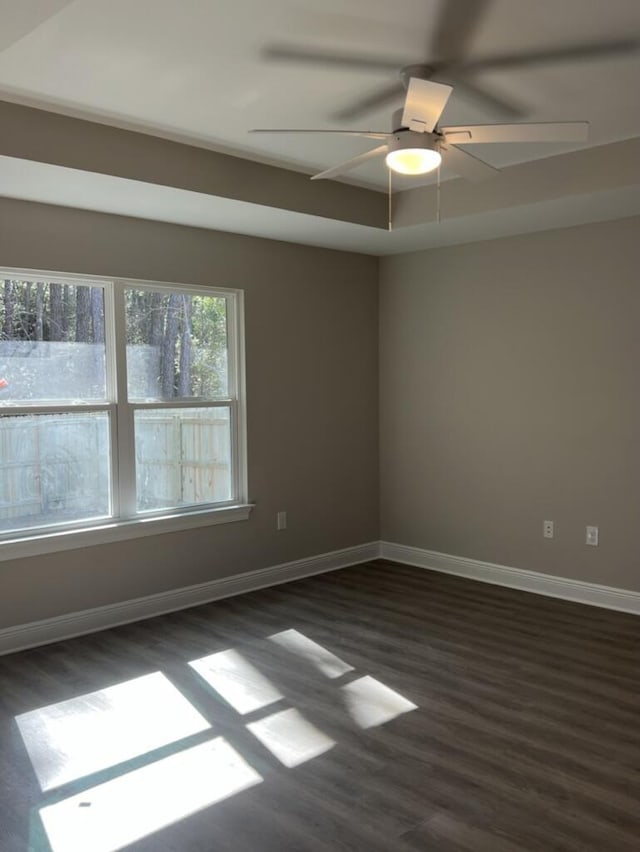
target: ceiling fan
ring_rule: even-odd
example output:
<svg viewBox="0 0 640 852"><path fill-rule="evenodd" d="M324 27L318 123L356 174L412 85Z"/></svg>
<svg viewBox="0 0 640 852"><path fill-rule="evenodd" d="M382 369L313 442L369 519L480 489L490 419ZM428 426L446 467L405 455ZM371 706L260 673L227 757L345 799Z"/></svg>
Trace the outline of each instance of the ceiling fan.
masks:
<svg viewBox="0 0 640 852"><path fill-rule="evenodd" d="M494 176L499 170L459 147L474 144L536 142L583 142L588 140L588 123L579 121L565 122L440 126L439 121L453 89L450 85L422 78L424 66L406 66L401 72L407 88L404 107L394 113L391 132L348 130L257 129L249 132L280 134L337 134L358 136L384 141L382 145L312 176L312 180L336 177L374 158L385 155L386 164L392 171L406 175L420 175L436 170L441 162L452 172L466 179L477 181Z"/></svg>

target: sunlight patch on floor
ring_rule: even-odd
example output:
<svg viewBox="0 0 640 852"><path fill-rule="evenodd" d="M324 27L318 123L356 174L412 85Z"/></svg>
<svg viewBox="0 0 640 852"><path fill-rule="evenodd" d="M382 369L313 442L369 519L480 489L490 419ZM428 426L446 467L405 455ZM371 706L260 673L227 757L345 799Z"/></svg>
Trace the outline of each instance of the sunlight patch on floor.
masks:
<svg viewBox="0 0 640 852"><path fill-rule="evenodd" d="M354 669L334 654L321 645L310 639L295 629L290 629L271 635L269 639L283 648L310 663L323 674L330 678L336 678Z"/></svg>
<svg viewBox="0 0 640 852"><path fill-rule="evenodd" d="M371 676L364 676L341 687L350 715L361 728L365 729L381 725L405 713L415 710L417 706L399 694Z"/></svg>
<svg viewBox="0 0 640 852"><path fill-rule="evenodd" d="M210 728L207 721L163 674L156 672L120 684L31 711L15 718L42 790L46 791L95 772L115 765Z"/></svg>
<svg viewBox="0 0 640 852"><path fill-rule="evenodd" d="M113 852L199 811L261 782L262 778L222 737L190 748L41 809L40 814L53 852Z"/></svg>
<svg viewBox="0 0 640 852"><path fill-rule="evenodd" d="M267 706L283 698L278 689L237 651L230 649L190 662L189 665L239 713L244 715Z"/></svg>
<svg viewBox="0 0 640 852"><path fill-rule="evenodd" d="M302 716L297 710L292 708L270 715L246 726L254 735L284 766L291 768L306 762L332 748L336 743Z"/></svg>
<svg viewBox="0 0 640 852"><path fill-rule="evenodd" d="M53 852L115 852L263 781L262 777L222 736L178 751L186 738L211 729L211 725L162 672L157 672L22 714L15 718L37 777L44 792L81 779L87 790L41 806L39 813ZM261 710L245 729L286 768L295 768L333 749L336 742L293 707L275 712L273 704L285 699L279 688L240 652L230 648L189 662L188 666L241 716ZM341 715L346 711L361 729L376 727L418 708L415 704L371 676L363 676L346 683L324 684ZM355 669L326 648L293 628L268 636L269 641L291 655L290 664L300 670L305 663L330 679L339 678ZM100 783L95 773L115 767L121 774ZM127 769L126 761L143 757L147 764L137 769ZM175 753L161 758L152 752L170 744Z"/></svg>

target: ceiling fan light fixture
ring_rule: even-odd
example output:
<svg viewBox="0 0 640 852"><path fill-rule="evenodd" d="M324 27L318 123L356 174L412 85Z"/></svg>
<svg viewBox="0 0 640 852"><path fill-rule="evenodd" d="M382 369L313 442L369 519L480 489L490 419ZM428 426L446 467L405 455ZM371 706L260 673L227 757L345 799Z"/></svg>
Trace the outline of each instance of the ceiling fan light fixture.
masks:
<svg viewBox="0 0 640 852"><path fill-rule="evenodd" d="M388 139L388 152L385 157L388 168L399 174L413 176L425 174L437 169L442 159L439 149L440 137L434 133L413 131L406 128L400 128Z"/></svg>
<svg viewBox="0 0 640 852"><path fill-rule="evenodd" d="M441 162L442 158L438 151L430 148L419 148L407 147L389 151L386 156L386 163L389 168L397 173L405 175L419 175L428 173L437 169Z"/></svg>

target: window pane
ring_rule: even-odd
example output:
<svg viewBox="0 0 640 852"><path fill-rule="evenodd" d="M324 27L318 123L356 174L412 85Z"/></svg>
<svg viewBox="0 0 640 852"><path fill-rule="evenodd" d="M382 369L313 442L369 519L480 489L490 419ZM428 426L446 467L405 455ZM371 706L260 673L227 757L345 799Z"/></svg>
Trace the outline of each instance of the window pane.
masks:
<svg viewBox="0 0 640 852"><path fill-rule="evenodd" d="M0 533L109 516L111 511L110 479L109 416L101 411L78 414L0 416Z"/></svg>
<svg viewBox="0 0 640 852"><path fill-rule="evenodd" d="M106 399L105 370L104 293L102 288L83 285L3 278L0 282L0 404L7 403L88 400L102 400Z"/></svg>
<svg viewBox="0 0 640 852"><path fill-rule="evenodd" d="M137 486L137 511L146 511L224 502L232 499L230 411L228 407L149 410L136 410L135 415L136 476Z"/></svg>
<svg viewBox="0 0 640 852"><path fill-rule="evenodd" d="M227 306L225 297L192 295L185 293L126 288L125 292L126 314L128 390L129 400L163 400L177 398L219 399L228 397L227 362L228 343L227 336Z"/></svg>

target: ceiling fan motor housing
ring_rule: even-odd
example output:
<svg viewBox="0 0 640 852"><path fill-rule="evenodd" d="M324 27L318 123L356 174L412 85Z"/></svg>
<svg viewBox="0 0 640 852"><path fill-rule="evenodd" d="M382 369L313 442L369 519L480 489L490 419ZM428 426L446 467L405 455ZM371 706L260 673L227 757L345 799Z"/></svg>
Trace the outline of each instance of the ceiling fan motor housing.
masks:
<svg viewBox="0 0 640 852"><path fill-rule="evenodd" d="M435 133L422 133L403 128L394 131L392 136L388 138L387 144L389 152L408 148L415 149L426 149L439 151L441 137Z"/></svg>
<svg viewBox="0 0 640 852"><path fill-rule="evenodd" d="M403 124L403 117L404 109L400 108L393 112L391 122L391 132L395 134L401 131L405 133L409 131L409 128ZM435 135L437 139L439 135L437 133L419 132L413 134L427 137Z"/></svg>

